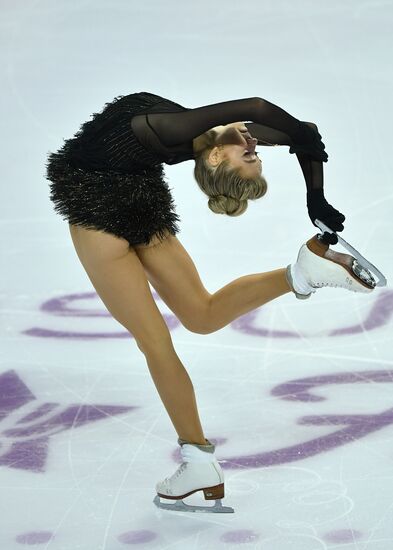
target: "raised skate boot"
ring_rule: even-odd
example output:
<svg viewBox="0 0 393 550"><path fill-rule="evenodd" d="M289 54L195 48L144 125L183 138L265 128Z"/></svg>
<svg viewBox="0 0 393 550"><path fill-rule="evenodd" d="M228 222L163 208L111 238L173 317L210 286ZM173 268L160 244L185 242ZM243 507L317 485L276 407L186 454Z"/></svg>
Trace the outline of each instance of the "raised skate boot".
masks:
<svg viewBox="0 0 393 550"><path fill-rule="evenodd" d="M286 272L286 276L289 284L298 299L304 299L309 298L315 289L326 286L335 287L340 287L354 292L371 293L377 284L369 270L364 267L351 255L342 253L329 249L329 245L324 243L320 239L321 235L316 235L303 244L298 254L296 264L288 264Z"/></svg>
<svg viewBox="0 0 393 550"><path fill-rule="evenodd" d="M181 454L183 461L175 473L170 477L156 484L156 488L157 494L153 501L157 507L177 511L204 512L233 513L233 508L222 506L221 500L224 496L224 476L221 468L214 454L215 449L215 445L208 440L206 445L201 445L192 443L188 443L179 438L178 442L181 446ZM205 500L215 500L215 506L197 506L184 504L183 499L199 491L203 491ZM174 504L166 504L161 502L160 498L169 499L177 502Z"/></svg>

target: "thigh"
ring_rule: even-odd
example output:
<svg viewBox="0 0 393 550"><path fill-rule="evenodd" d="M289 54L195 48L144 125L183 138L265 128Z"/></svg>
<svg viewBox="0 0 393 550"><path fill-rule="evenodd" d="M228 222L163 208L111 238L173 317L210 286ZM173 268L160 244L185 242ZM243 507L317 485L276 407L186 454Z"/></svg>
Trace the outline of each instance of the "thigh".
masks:
<svg viewBox="0 0 393 550"><path fill-rule="evenodd" d="M194 263L184 247L176 236L169 234L163 242L153 241L148 245L138 245L134 248L145 270L148 279L167 306L171 309L186 328L192 332L203 333L208 332L209 311L211 295L204 286Z"/></svg>
<svg viewBox="0 0 393 550"><path fill-rule="evenodd" d="M170 332L158 308L152 295L144 269L134 249L129 247L129 242L108 233L70 225L70 232L78 256L92 284L106 307L113 317L127 329L135 338L139 347L144 351L171 342Z"/></svg>
<svg viewBox="0 0 393 550"><path fill-rule="evenodd" d="M106 232L94 229L90 229L80 226L69 224L69 228L73 243L80 259L85 258L97 262L101 260L117 259L126 255L129 250L129 243L125 239Z"/></svg>

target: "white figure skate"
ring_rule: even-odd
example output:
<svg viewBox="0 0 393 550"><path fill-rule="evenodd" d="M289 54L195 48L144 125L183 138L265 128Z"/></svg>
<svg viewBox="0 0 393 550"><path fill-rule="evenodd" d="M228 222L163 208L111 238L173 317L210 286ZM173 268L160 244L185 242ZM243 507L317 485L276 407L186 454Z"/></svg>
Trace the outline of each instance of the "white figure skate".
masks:
<svg viewBox="0 0 393 550"><path fill-rule="evenodd" d="M297 262L309 285L314 288L326 286L339 287L356 292L369 293L373 291L376 286L386 286L387 282L383 274L348 243L319 220L315 219L315 223L322 231L335 234L340 244L354 255L353 256L337 252L330 249L328 244L321 242L322 234L316 235L302 245L298 255ZM299 294L294 289L289 264L286 273L288 282L298 299L308 299L315 290L308 294ZM378 276L378 283L375 279L371 271Z"/></svg>
<svg viewBox="0 0 393 550"><path fill-rule="evenodd" d="M181 448L181 453L183 461L175 473L169 478L165 478L165 480L156 484L156 488L157 494L153 501L157 507L174 511L202 512L233 513L234 509L230 507L226 507L222 506L221 500L224 496L224 476L221 468L217 460L214 455L215 446L209 442L206 446L184 443ZM183 499L199 491L203 491L205 500L215 500L214 506L198 506L184 504ZM160 498L175 500L175 504L168 504L161 502ZM210 447L210 453L201 449L203 447Z"/></svg>

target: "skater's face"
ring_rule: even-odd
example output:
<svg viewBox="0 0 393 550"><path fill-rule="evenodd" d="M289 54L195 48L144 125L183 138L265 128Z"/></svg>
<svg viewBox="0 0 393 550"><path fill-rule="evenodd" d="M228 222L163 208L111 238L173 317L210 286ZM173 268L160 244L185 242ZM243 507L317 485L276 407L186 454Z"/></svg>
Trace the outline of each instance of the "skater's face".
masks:
<svg viewBox="0 0 393 550"><path fill-rule="evenodd" d="M253 138L249 133L243 122L237 122L222 126L218 126L214 128L217 135L216 140L217 146L212 149L208 158L209 162L212 166L216 166L222 162L222 160L227 159L233 167L237 168L243 177L252 178L261 174L262 170L262 162L255 150L257 139Z"/></svg>

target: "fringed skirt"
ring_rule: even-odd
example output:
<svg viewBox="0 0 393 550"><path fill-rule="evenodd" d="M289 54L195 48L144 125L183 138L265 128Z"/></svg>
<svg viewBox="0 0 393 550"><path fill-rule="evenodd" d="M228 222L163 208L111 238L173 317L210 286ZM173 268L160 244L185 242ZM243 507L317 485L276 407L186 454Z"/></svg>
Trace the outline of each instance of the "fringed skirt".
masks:
<svg viewBox="0 0 393 550"><path fill-rule="evenodd" d="M173 198L164 177L162 166L141 168L133 173L123 173L109 170L101 171L89 171L73 167L62 159L58 166L53 158L47 169L47 175L50 180L50 198L54 204L54 210L70 223L92 229L102 230L123 238L129 242L130 246L138 244L149 244L154 235L163 240L167 231L174 235L180 231L177 222L181 221L176 212Z"/></svg>
<svg viewBox="0 0 393 550"><path fill-rule="evenodd" d="M82 162L86 158L81 156L79 160L76 156L74 142L78 144L88 131L79 131L79 140L69 139L59 151L49 154L46 169L46 179L50 180L50 199L54 204L54 209L63 219L69 223L114 234L127 240L131 246L138 244L149 244L153 236L157 236L160 240L164 239L168 230L173 236L180 231L178 224L180 220L168 185L165 179L163 164L158 162L147 164L134 163L126 170L114 169L104 165L98 169L84 166ZM118 105L128 113L146 107L147 103L156 102L159 97L152 94L135 94L109 106L113 109ZM149 159L148 154L131 133L127 138L133 157ZM92 136L91 143L95 142L93 132L104 117L99 114L94 114L93 123L97 121L91 132ZM94 151L90 158L86 157L91 165L100 164L100 156ZM128 116L124 117L122 113L118 120L131 127ZM89 129L90 122L81 127Z"/></svg>

